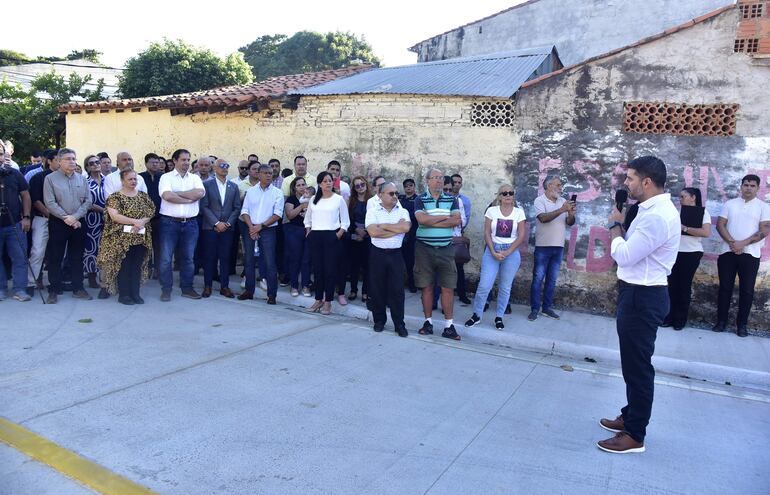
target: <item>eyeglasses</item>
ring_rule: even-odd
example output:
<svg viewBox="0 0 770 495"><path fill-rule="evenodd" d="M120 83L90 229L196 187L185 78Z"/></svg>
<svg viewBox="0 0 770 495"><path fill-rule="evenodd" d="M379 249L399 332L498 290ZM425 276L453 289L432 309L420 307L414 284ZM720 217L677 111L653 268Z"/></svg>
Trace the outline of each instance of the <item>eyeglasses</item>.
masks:
<svg viewBox="0 0 770 495"><path fill-rule="evenodd" d="M365 188L366 186L366 184L359 182L354 185L354 187L358 189L359 188Z"/></svg>
<svg viewBox="0 0 770 495"><path fill-rule="evenodd" d="M99 165L101 163L98 161L89 161L88 163L87 161L87 166Z"/></svg>
<svg viewBox="0 0 770 495"><path fill-rule="evenodd" d="M499 193L502 196L514 196L514 192L512 191L504 191Z"/></svg>
<svg viewBox="0 0 770 495"><path fill-rule="evenodd" d="M397 192L393 191L389 192L387 194L392 197L396 197L398 194Z"/></svg>
<svg viewBox="0 0 770 495"><path fill-rule="evenodd" d="M446 192L452 192L452 188L450 187L448 188L444 188L443 191Z"/></svg>
<svg viewBox="0 0 770 495"><path fill-rule="evenodd" d="M221 163L217 166L222 169L229 169L230 165L226 163Z"/></svg>

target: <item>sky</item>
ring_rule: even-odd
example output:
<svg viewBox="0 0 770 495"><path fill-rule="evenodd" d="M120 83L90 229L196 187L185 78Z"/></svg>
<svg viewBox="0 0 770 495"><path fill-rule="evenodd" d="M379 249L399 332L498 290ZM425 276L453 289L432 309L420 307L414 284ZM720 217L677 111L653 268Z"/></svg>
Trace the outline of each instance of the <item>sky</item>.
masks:
<svg viewBox="0 0 770 495"><path fill-rule="evenodd" d="M384 65L391 66L416 63L416 55L406 49L420 41L516 5L524 0L483 0L472 2L458 2L443 0L390 0L386 2L371 2L344 0L311 1L299 0L279 2L220 0L209 2L135 0L124 2L111 2L87 0L62 1L13 1L4 6L3 25L0 32L0 48L21 52L29 56L63 56L74 50L93 48L103 52L102 62L113 67L121 67L127 59L145 49L150 43L164 38L181 39L193 45L208 48L223 57L265 34L291 34L303 30L325 32L338 30L364 36Z"/></svg>

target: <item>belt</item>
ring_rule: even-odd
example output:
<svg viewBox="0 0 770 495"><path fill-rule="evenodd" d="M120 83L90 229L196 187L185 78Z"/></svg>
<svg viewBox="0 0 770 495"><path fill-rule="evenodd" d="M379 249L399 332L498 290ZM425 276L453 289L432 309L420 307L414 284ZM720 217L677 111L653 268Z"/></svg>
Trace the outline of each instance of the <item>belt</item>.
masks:
<svg viewBox="0 0 770 495"><path fill-rule="evenodd" d="M176 222L183 223L194 220L196 220L197 217L182 218L165 215L160 215L161 217L169 219Z"/></svg>
<svg viewBox="0 0 770 495"><path fill-rule="evenodd" d="M618 282L618 286L621 287L643 288L664 288L668 286L664 285L645 285L635 284L629 283L619 279Z"/></svg>
<svg viewBox="0 0 770 495"><path fill-rule="evenodd" d="M449 247L453 246L452 245L451 243L446 245L440 246L433 246L428 244L423 241L418 239L417 242L428 248L435 249L443 249Z"/></svg>
<svg viewBox="0 0 770 495"><path fill-rule="evenodd" d="M401 251L401 247L395 248L382 248L372 244L371 247L381 251L388 252L392 252Z"/></svg>

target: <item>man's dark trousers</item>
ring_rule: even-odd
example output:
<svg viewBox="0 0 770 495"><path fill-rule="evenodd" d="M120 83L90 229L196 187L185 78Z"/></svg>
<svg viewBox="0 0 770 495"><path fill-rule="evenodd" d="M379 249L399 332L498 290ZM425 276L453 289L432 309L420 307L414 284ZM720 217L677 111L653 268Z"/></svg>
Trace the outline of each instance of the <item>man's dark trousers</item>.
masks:
<svg viewBox="0 0 770 495"><path fill-rule="evenodd" d="M219 264L219 275L220 289L229 288L229 277L230 259L234 237L234 229L230 228L221 233L214 230L202 230L203 241L204 285L206 287L212 287L213 278Z"/></svg>
<svg viewBox="0 0 770 495"><path fill-rule="evenodd" d="M651 363L657 330L669 310L669 300L666 286L643 286L628 284L620 280L617 304L617 331L619 339L622 372L626 385L627 405L621 409L626 432L636 441L643 442L646 434L646 427L649 422L653 400L655 371Z"/></svg>
<svg viewBox="0 0 770 495"><path fill-rule="evenodd" d="M84 247L86 233L84 225L76 229L69 226L59 218L53 216L49 217L49 240L47 245L48 273L51 291L57 293L62 291L62 263L66 252L69 266L73 267L71 275L72 292L83 290L83 272L82 268Z"/></svg>
<svg viewBox="0 0 770 495"><path fill-rule="evenodd" d="M718 257L719 292L718 293L718 322L725 323L727 322L736 274L739 278L739 301L737 319L737 326L746 326L753 301L754 290L758 271L760 263L760 259L746 253L738 255L732 252L725 252Z"/></svg>
<svg viewBox="0 0 770 495"><path fill-rule="evenodd" d="M405 298L403 285L405 272L405 266L401 249L383 249L372 245L370 249L369 286L370 307L372 311L374 323L385 324L387 319L386 312L386 306L390 308L392 320L396 329L405 328L404 321L404 304Z"/></svg>

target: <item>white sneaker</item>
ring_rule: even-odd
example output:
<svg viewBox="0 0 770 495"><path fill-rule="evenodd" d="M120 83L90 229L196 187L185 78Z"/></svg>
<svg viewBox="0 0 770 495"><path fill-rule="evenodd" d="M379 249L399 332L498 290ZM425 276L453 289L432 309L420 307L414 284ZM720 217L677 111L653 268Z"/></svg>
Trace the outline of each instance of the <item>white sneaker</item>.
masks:
<svg viewBox="0 0 770 495"><path fill-rule="evenodd" d="M262 278L264 279L260 279L259 286L263 291L267 291L268 287L267 284L266 279Z"/></svg>
<svg viewBox="0 0 770 495"><path fill-rule="evenodd" d="M304 287L302 290L302 295L306 297L311 297L311 295L312 295L310 290L308 287Z"/></svg>
<svg viewBox="0 0 770 495"><path fill-rule="evenodd" d="M292 288L290 292L291 296L294 297L298 297L299 295L299 291L296 289Z"/></svg>

